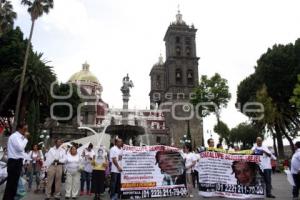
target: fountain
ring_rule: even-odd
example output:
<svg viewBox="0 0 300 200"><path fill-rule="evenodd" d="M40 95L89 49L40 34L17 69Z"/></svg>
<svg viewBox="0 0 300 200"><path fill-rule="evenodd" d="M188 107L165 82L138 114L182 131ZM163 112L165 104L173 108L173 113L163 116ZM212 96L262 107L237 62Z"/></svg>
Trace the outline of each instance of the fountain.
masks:
<svg viewBox="0 0 300 200"><path fill-rule="evenodd" d="M152 121L159 122L165 119L161 115L162 111L158 110L147 110L129 109L128 105L130 97L130 90L133 86L133 82L132 82L127 74L123 79L121 90L122 94L123 105L122 109L114 108L109 108L105 111L105 115L101 124L97 124L93 126L89 125L81 124L80 125L79 129L86 130L93 134L73 141L73 142L85 144L91 142L96 146L103 145L108 149L113 140L111 140L117 136L123 139L126 144L135 145L135 146L156 144L160 141L156 141L155 137L159 136L166 131L165 127L159 129L156 125L152 127ZM154 135L150 134L155 131Z"/></svg>
<svg viewBox="0 0 300 200"><path fill-rule="evenodd" d="M123 103L123 108L121 111L122 120L121 118L121 124L115 124L115 118L112 117L111 123L112 124L107 127L105 132L111 135L113 138L117 136L123 139L123 141L127 144L129 144L131 140L133 145L139 145L140 141L138 141L138 136L145 134L145 129L144 127L139 125L137 119L131 114L135 111L129 110L128 104L130 96L130 89L134 86L132 81L127 74L123 79L123 84L121 88Z"/></svg>

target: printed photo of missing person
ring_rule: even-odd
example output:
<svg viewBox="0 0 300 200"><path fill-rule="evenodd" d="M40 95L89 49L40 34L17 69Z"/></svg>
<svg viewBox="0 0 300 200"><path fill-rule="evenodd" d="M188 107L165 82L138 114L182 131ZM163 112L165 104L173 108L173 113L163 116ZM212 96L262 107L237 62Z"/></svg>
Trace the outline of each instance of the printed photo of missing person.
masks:
<svg viewBox="0 0 300 200"><path fill-rule="evenodd" d="M163 180L162 185L176 185L185 184L185 173L184 169L185 169L184 163L184 159L183 158L179 152L167 151L158 151L156 154L155 159L156 157L156 163L161 170L161 172L164 176Z"/></svg>
<svg viewBox="0 0 300 200"><path fill-rule="evenodd" d="M232 170L235 175L235 177L237 180L237 184L247 186L252 186L257 184L259 180L260 182L261 180L261 178L259 174L259 167L256 163L252 162L240 161L234 161L232 164Z"/></svg>

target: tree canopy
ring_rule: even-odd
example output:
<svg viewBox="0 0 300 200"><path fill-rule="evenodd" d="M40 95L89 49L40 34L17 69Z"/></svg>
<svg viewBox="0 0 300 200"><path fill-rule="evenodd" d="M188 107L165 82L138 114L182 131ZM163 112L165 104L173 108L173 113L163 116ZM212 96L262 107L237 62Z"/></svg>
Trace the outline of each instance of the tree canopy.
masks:
<svg viewBox="0 0 300 200"><path fill-rule="evenodd" d="M278 144L279 156L284 157L283 144L282 140L285 136L289 140L292 150L294 150L292 142L292 137L294 137L296 132L299 128L300 123L299 119L299 113L296 107L290 100L293 95L294 88L297 82L297 76L300 72L300 38L294 44L280 45L275 45L260 57L255 68L255 72L246 78L239 84L237 94L237 102L240 106L240 111L250 117L253 124L261 124L262 128L267 125L268 129L275 130L274 134L277 139ZM253 112L249 113L245 112L244 105L248 102L259 102L263 104L264 108L264 118L259 120L253 118L257 113Z"/></svg>
<svg viewBox="0 0 300 200"><path fill-rule="evenodd" d="M232 143L242 143L242 149L251 149L251 148L255 142L257 137L263 137L264 136L261 131L251 124L245 123L240 123L239 125L232 129L230 131L229 141Z"/></svg>
<svg viewBox="0 0 300 200"><path fill-rule="evenodd" d="M221 144L223 140L224 138L227 145L228 144L230 143L230 130L227 125L227 124L222 121L218 121L220 122L214 126L214 132L216 133L220 136L219 143Z"/></svg>
<svg viewBox="0 0 300 200"><path fill-rule="evenodd" d="M16 12L14 12L13 7L10 1L6 0L0 0L0 37L6 32L13 28L14 22L17 16Z"/></svg>
<svg viewBox="0 0 300 200"><path fill-rule="evenodd" d="M229 87L226 79L223 78L217 73L209 79L206 75L202 75L201 78L200 82L198 87L194 89L195 97L190 101L195 105L196 105L200 104L199 109L199 115L203 117L207 116L211 113L215 113L218 121L219 121L220 115L220 109L223 108L227 107L228 102L231 98L231 94L229 92Z"/></svg>
<svg viewBox="0 0 300 200"><path fill-rule="evenodd" d="M2 124L9 124L10 120L7 120L14 115L17 94L21 76L23 59L25 52L27 40L24 39L22 31L17 27L16 29L12 29L3 35L0 39L0 78L2 82L0 85L0 113ZM56 76L53 71L51 66L49 66L47 61L42 58L43 54L41 53L33 52L32 46L30 44L30 53L28 63L28 69L25 77L22 104L21 114L25 117L30 107L33 108L32 101L36 104L49 106L51 101L50 90L50 86L53 81L56 81ZM39 110L38 108L34 108L35 110ZM12 127L6 127L10 129Z"/></svg>
<svg viewBox="0 0 300 200"><path fill-rule="evenodd" d="M29 37L27 42L23 65L19 85L17 99L14 117L14 127L12 128L16 128L17 124L19 121L23 121L25 120L24 116L24 111L22 107L20 112L20 108L21 104L22 96L24 91L25 79L27 68L28 62L31 52L31 42L33 34L34 27L35 25L35 21L45 13L48 14L51 8L53 8L53 0L21 0L21 4L22 4L28 7L27 11L28 11L31 17L31 27ZM26 96L25 99L26 101Z"/></svg>

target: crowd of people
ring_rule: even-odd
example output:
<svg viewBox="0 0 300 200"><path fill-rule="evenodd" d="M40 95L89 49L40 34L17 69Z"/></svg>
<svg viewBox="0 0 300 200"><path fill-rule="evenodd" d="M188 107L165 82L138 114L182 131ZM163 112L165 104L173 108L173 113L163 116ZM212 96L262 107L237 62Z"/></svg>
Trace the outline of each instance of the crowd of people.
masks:
<svg viewBox="0 0 300 200"><path fill-rule="evenodd" d="M28 142L28 128L26 124L19 124L17 131L9 137L7 145L7 179L3 200L13 200L16 196L19 178L23 175L27 177L28 183L27 191L31 191L35 180L35 193L41 192L45 192L45 199L61 199L63 192L66 199L76 199L84 195L93 196L94 200L100 200L105 192L107 187L111 200L116 200L120 198L121 178L122 169L123 142L121 138L116 138L113 145L108 152L103 146L94 147L92 143L82 147L78 144L63 145L62 140L56 138L54 146L47 151L39 149L38 145L34 144L29 152L25 153L25 148ZM239 184L248 185L255 181L253 174L258 170L263 178L266 185L266 196L269 198L276 198L272 193L272 185L271 178L274 168L273 164L276 158L268 148L262 144L262 138L258 137L255 144L251 150L253 155L261 155L262 159L258 168L252 163L233 162L232 169ZM175 183L180 182L185 184L188 192L188 197L193 197L192 190L199 185L198 173L195 169L196 164L200 159L199 151L215 151L215 144L213 138L207 141L208 148L193 150L190 144L185 144L182 150L182 158L184 165L183 169L185 173L184 179L177 178L175 181L171 177L165 177L163 181L163 185L171 185ZM293 191L293 197L298 198L300 186L300 142L296 142L295 146L297 149L291 160L291 171L295 184ZM167 163L163 153L158 152L156 155L156 163L162 171L172 169L167 167ZM62 190L62 183L65 182L64 193ZM228 151L235 151L230 145ZM173 174L169 170L167 174ZM224 148L219 145L218 149Z"/></svg>
<svg viewBox="0 0 300 200"><path fill-rule="evenodd" d="M28 192L32 191L33 182L35 179L35 193L44 192L46 200L51 198L58 199L62 198L62 183L65 182L65 187L64 195L65 199L76 199L83 195L94 196L94 200L99 200L104 193L106 188L109 188L110 195L111 199L118 199L120 194L120 174L122 170L121 162L122 158L122 149L123 143L121 138L115 138L115 145L111 148L109 152L101 145L94 148L91 142L87 147L83 147L82 152L78 152L80 145L73 143L69 145L63 145L62 140L56 138L54 146L47 150L41 151L36 143L29 152L25 153L25 148L28 142L28 127L25 123L17 126L17 131L9 137L7 145L7 153L5 156L7 160L7 175L5 191L3 197L4 200L14 200L17 194L17 189L20 177L26 177L28 181ZM110 184L109 186L107 180L110 176Z"/></svg>

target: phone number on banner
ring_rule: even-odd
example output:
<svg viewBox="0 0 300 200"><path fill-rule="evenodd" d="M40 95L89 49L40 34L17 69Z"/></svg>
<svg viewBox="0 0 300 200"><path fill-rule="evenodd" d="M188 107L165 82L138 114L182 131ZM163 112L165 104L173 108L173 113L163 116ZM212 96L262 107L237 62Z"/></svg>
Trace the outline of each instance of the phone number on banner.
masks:
<svg viewBox="0 0 300 200"><path fill-rule="evenodd" d="M249 194L264 195L264 187L262 185L250 186L237 185L231 184L216 184L216 191L225 192L241 194Z"/></svg>
<svg viewBox="0 0 300 200"><path fill-rule="evenodd" d="M179 196L183 196L187 195L187 189L184 187L179 187L175 188L163 188L157 189L139 190L134 190L122 191L122 198L127 199L132 199L149 198L164 197Z"/></svg>

